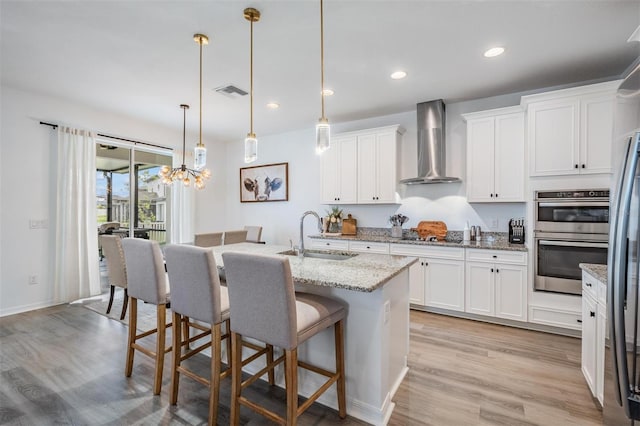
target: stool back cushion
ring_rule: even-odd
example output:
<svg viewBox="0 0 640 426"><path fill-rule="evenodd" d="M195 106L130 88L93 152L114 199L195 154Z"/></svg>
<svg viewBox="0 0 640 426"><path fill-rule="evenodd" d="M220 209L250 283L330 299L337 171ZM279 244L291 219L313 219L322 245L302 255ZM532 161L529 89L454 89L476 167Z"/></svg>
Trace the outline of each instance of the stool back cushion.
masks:
<svg viewBox="0 0 640 426"><path fill-rule="evenodd" d="M128 283L128 293L131 297L155 304L165 304L167 300L166 295L167 283L162 252L157 241L137 238L123 238L122 243L124 252Z"/></svg>
<svg viewBox="0 0 640 426"><path fill-rule="evenodd" d="M99 238L103 254L106 259L107 267L109 278L109 284L117 287L127 288L127 281L124 254L120 236L110 235L100 235Z"/></svg>
<svg viewBox="0 0 640 426"><path fill-rule="evenodd" d="M226 231L224 237L224 245L229 244L245 242L247 241L247 230L237 230L233 231Z"/></svg>
<svg viewBox="0 0 640 426"><path fill-rule="evenodd" d="M171 308L174 312L211 324L221 323L221 306L220 283L216 263L211 249L184 245L167 245L164 249L168 275L171 286Z"/></svg>
<svg viewBox="0 0 640 426"><path fill-rule="evenodd" d="M194 239L194 245L201 247L209 247L218 246L222 245L223 232L219 232L215 233L211 233L195 234Z"/></svg>
<svg viewBox="0 0 640 426"><path fill-rule="evenodd" d="M243 228L247 231L246 240L246 241L253 242L260 242L261 238L262 226L246 226Z"/></svg>
<svg viewBox="0 0 640 426"><path fill-rule="evenodd" d="M259 255L235 252L228 252L222 254L226 276L230 307L231 330L244 336L249 337L289 350L297 347L297 332L296 301L289 260L282 257Z"/></svg>

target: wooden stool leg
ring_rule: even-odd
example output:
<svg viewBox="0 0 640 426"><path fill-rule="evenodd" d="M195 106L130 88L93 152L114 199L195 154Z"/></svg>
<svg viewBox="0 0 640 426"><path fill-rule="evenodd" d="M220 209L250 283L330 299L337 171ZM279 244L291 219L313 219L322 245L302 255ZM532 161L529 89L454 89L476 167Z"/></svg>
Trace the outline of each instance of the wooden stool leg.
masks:
<svg viewBox="0 0 640 426"><path fill-rule="evenodd" d="M267 365L273 363L274 359L273 345L268 344L266 345L267 349L266 357L267 361ZM271 386L275 385L274 368L273 368L268 371L268 381Z"/></svg>
<svg viewBox="0 0 640 426"><path fill-rule="evenodd" d="M231 341L230 320L228 319L226 320L225 321L225 329L226 333L228 336L226 339L226 352L227 364L227 368L232 368L232 345Z"/></svg>
<svg viewBox="0 0 640 426"><path fill-rule="evenodd" d="M128 293L126 287L124 290L124 294L123 305L120 318L121 321L125 319L124 318L126 314L128 302Z"/></svg>
<svg viewBox="0 0 640 426"><path fill-rule="evenodd" d="M133 345L136 340L137 318L137 299L132 297L131 298L131 305L129 317L129 323L128 338L126 359L125 368L125 376L130 377L132 373L132 370L134 358L134 350Z"/></svg>
<svg viewBox="0 0 640 426"><path fill-rule="evenodd" d="M157 307L157 336L155 360L154 390L154 395L159 395L161 391L162 381L162 376L164 363L166 331L166 305L160 303Z"/></svg>
<svg viewBox="0 0 640 426"><path fill-rule="evenodd" d="M232 353L232 388L231 403L230 424L234 426L239 425L240 415L240 408L239 399L241 395L242 367L242 336L235 333L231 333Z"/></svg>
<svg viewBox="0 0 640 426"><path fill-rule="evenodd" d="M339 417L343 419L346 417L346 399L344 361L344 327L343 320L339 320L334 326L335 342L336 371L339 375L336 385L337 387L337 392Z"/></svg>
<svg viewBox="0 0 640 426"><path fill-rule="evenodd" d="M110 296L106 312L106 314L109 314L111 310L114 297L115 287L114 285L110 285Z"/></svg>
<svg viewBox="0 0 640 426"><path fill-rule="evenodd" d="M190 345L189 340L190 336L189 319L190 318L185 316L184 318L183 316L182 329L182 335L186 344L179 349L180 353L182 348L183 349L185 354L189 351ZM175 324L174 327L176 327Z"/></svg>
<svg viewBox="0 0 640 426"><path fill-rule="evenodd" d="M217 423L217 416L219 400L220 379L221 369L221 323L213 325L211 332L211 367L210 390L209 413L209 425L212 426Z"/></svg>
<svg viewBox="0 0 640 426"><path fill-rule="evenodd" d="M172 360L171 379L170 400L170 404L174 405L177 404L177 400L179 387L180 374L178 368L182 362L180 361L181 355L181 344L182 340L180 322L181 324L182 319L181 315L173 311L173 322L174 326L172 342Z"/></svg>
<svg viewBox="0 0 640 426"><path fill-rule="evenodd" d="M285 350L285 379L286 385L287 405L286 426L295 426L297 423L298 395L297 376L297 348L290 350Z"/></svg>

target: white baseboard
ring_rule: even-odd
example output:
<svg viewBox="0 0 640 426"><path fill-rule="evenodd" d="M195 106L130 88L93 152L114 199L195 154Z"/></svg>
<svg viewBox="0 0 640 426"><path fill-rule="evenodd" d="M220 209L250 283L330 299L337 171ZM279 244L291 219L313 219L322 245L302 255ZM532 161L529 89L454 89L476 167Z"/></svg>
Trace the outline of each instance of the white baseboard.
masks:
<svg viewBox="0 0 640 426"><path fill-rule="evenodd" d="M10 308L6 309L0 309L0 317L12 315L26 312L34 310L46 308L63 304L67 302L47 301L45 302L41 302L25 305Z"/></svg>

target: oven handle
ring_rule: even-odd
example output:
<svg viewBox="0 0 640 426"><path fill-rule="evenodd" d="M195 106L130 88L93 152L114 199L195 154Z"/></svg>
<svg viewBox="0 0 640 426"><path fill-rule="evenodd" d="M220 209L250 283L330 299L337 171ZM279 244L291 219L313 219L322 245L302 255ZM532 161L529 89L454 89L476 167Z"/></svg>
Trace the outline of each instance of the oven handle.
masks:
<svg viewBox="0 0 640 426"><path fill-rule="evenodd" d="M537 241L541 244L555 246L583 247L602 248L607 248L609 243L599 242L588 242L566 241L539 240Z"/></svg>
<svg viewBox="0 0 640 426"><path fill-rule="evenodd" d="M610 202L606 201L582 202L577 201L575 202L539 202L537 203L539 207L608 207Z"/></svg>

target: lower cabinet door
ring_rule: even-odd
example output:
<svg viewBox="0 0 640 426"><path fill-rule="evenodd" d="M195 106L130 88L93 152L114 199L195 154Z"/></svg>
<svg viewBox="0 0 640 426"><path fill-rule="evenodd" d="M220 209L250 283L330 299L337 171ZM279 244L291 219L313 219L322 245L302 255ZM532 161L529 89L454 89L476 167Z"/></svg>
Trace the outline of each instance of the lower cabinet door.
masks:
<svg viewBox="0 0 640 426"><path fill-rule="evenodd" d="M582 351L581 366L583 374L592 393L595 395L596 391L595 382L596 374L596 324L597 326L596 303L588 293L583 292L582 299Z"/></svg>
<svg viewBox="0 0 640 426"><path fill-rule="evenodd" d="M424 297L425 289L425 277L424 270L422 264L422 258L419 261L415 263L409 268L410 288L410 304L419 305L424 305L425 303Z"/></svg>
<svg viewBox="0 0 640 426"><path fill-rule="evenodd" d="M465 311L469 313L494 316L495 314L495 289L494 282L495 268L492 264L476 262L466 262L466 279L465 302Z"/></svg>
<svg viewBox="0 0 640 426"><path fill-rule="evenodd" d="M501 318L520 321L526 321L527 317L527 282L526 278L527 274L526 267L514 265L496 264L494 272L495 284L495 316Z"/></svg>
<svg viewBox="0 0 640 426"><path fill-rule="evenodd" d="M425 279L425 305L445 309L463 312L465 308L464 285L464 262L440 259L423 258L419 260L424 269Z"/></svg>
<svg viewBox="0 0 640 426"><path fill-rule="evenodd" d="M605 367L604 362L605 355L606 321L606 305L598 303L597 308L596 344L596 367L595 372L596 392L596 396L600 403L603 404L604 372Z"/></svg>

